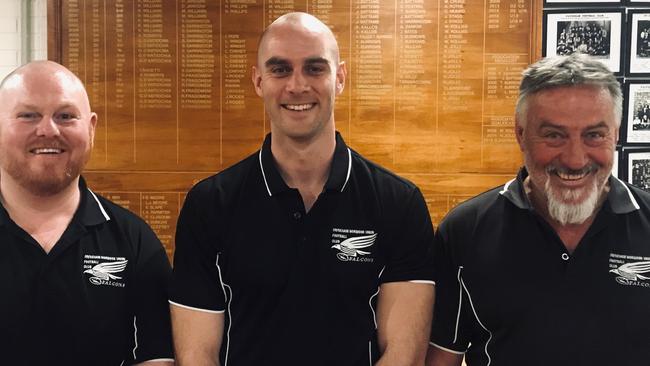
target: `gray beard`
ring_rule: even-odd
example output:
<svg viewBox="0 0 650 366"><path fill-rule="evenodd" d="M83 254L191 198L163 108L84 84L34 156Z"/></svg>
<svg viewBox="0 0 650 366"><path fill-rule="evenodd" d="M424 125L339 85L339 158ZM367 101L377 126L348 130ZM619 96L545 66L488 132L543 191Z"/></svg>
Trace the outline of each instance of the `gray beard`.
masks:
<svg viewBox="0 0 650 366"><path fill-rule="evenodd" d="M576 204L565 203L565 200L573 200L579 197L583 190L575 190L565 189L555 193L550 184L550 177L548 177L545 184L545 193L547 200L547 207L550 217L562 225L573 224L582 224L593 215L599 203L601 194L604 190L598 184L595 178L592 186L584 189L589 190L587 198L582 203Z"/></svg>

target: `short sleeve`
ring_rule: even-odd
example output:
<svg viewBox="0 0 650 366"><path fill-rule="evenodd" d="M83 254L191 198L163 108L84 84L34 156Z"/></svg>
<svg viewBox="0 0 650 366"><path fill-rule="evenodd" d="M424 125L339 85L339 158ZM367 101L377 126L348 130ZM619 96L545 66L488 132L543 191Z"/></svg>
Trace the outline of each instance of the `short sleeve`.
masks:
<svg viewBox="0 0 650 366"><path fill-rule="evenodd" d="M179 216L177 225L173 274L170 296L170 303L195 310L211 312L222 312L225 307L225 296L217 262L220 249L219 236L217 232L219 224L214 211L218 209L214 200L209 197L208 190L203 186L196 186L188 194Z"/></svg>
<svg viewBox="0 0 650 366"><path fill-rule="evenodd" d="M168 302L167 304L169 282L171 277L171 268L165 251L162 245L151 229L143 221L139 233L139 241L136 267L134 277L133 286L130 290L131 308L133 312L133 319L128 319L131 323L133 332L125 359L132 361L124 364L134 364L155 359L174 359L173 352L171 325Z"/></svg>
<svg viewBox="0 0 650 366"><path fill-rule="evenodd" d="M381 283L403 281L420 281L433 283L433 228L428 210L424 199L419 189L415 188L405 202L402 210L396 209L388 215L398 215L392 224L394 234L387 238L389 247L387 265L380 279Z"/></svg>
<svg viewBox="0 0 650 366"><path fill-rule="evenodd" d="M462 270L453 254L446 231L446 226L444 221L436 232L434 242L434 277L436 284L436 291L431 338L431 344L452 353L463 353L467 350L469 343L469 329L466 325L468 318L469 303L463 291L461 282Z"/></svg>

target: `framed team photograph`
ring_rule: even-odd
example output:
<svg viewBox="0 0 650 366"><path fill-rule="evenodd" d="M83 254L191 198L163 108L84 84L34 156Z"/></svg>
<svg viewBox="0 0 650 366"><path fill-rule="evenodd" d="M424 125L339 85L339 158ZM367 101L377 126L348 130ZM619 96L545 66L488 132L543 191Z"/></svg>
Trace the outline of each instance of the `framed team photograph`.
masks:
<svg viewBox="0 0 650 366"><path fill-rule="evenodd" d="M594 5L598 6L617 5L622 5L624 0L544 0L543 4L545 8L546 7L560 7L581 6L585 6Z"/></svg>
<svg viewBox="0 0 650 366"><path fill-rule="evenodd" d="M635 76L650 76L650 9L645 10L633 9L628 10L628 35L629 52L626 70L628 75Z"/></svg>
<svg viewBox="0 0 650 366"><path fill-rule="evenodd" d="M619 139L626 144L645 144L650 143L650 80L632 80L628 79L625 83L624 90L624 116L619 135Z"/></svg>
<svg viewBox="0 0 650 366"><path fill-rule="evenodd" d="M626 151L626 159L627 181L632 184L646 191L650 192L650 149L646 148L647 149L631 150Z"/></svg>
<svg viewBox="0 0 650 366"><path fill-rule="evenodd" d="M623 30L624 9L585 9L570 10L545 10L543 22L543 56L567 55L577 52L585 53L602 62L614 73L620 76L623 72L622 62L623 54Z"/></svg>

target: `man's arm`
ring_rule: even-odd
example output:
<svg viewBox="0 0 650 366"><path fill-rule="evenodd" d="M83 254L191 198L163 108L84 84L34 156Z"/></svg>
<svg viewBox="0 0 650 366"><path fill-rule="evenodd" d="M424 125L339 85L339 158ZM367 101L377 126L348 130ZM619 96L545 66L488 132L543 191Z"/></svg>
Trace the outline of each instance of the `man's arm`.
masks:
<svg viewBox="0 0 650 366"><path fill-rule="evenodd" d="M382 356L375 366L398 366L423 365L426 355L430 330L434 297L434 285L427 283L403 282L389 282L381 285L378 300L377 318L378 324L378 344Z"/></svg>
<svg viewBox="0 0 650 366"><path fill-rule="evenodd" d="M454 353L446 351L432 344L429 348L426 359L426 366L460 366L462 362L464 355L459 353Z"/></svg>
<svg viewBox="0 0 650 366"><path fill-rule="evenodd" d="M182 366L219 366L219 354L222 341L224 324L224 312L210 312L195 310L172 304L170 306L175 354L177 365Z"/></svg>

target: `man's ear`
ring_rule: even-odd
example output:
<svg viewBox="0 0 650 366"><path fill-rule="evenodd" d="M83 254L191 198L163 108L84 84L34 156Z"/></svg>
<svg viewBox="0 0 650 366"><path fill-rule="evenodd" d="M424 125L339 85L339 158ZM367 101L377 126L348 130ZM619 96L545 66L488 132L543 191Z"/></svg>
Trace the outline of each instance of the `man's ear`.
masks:
<svg viewBox="0 0 650 366"><path fill-rule="evenodd" d="M521 151L525 150L524 149L523 147L524 139L524 128L521 123L517 117L515 117L515 125L514 127L515 131L515 135Z"/></svg>
<svg viewBox="0 0 650 366"><path fill-rule="evenodd" d="M262 86L261 88L262 78L261 73L259 69L254 65L253 67L252 65L251 75L251 79L255 88L256 93L259 97L263 97Z"/></svg>
<svg viewBox="0 0 650 366"><path fill-rule="evenodd" d="M343 91L344 89L347 72L346 65L344 61L340 62L337 68L336 77L336 95L340 95Z"/></svg>

